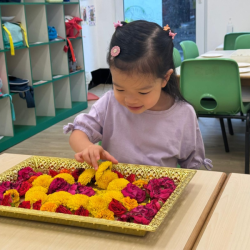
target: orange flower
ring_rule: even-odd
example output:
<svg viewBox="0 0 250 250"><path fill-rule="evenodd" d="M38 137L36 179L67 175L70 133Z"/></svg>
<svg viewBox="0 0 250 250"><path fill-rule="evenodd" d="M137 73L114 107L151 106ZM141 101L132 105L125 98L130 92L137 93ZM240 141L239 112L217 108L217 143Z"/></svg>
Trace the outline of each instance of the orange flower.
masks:
<svg viewBox="0 0 250 250"><path fill-rule="evenodd" d="M166 26L165 25L163 29L165 30L163 31L166 31L170 30L170 28L168 24Z"/></svg>
<svg viewBox="0 0 250 250"><path fill-rule="evenodd" d="M132 200L129 196L127 197L126 197L121 201L124 207L129 211L130 211L138 206L138 204L137 200L133 199Z"/></svg>
<svg viewBox="0 0 250 250"><path fill-rule="evenodd" d="M62 169L61 171L60 169L60 173L66 173L71 174L70 170L66 169Z"/></svg>
<svg viewBox="0 0 250 250"><path fill-rule="evenodd" d="M32 184L32 182L39 176L33 176L29 178L28 181L28 182Z"/></svg>
<svg viewBox="0 0 250 250"><path fill-rule="evenodd" d="M43 204L40 209L42 211L55 212L58 206L58 205L52 202L47 202Z"/></svg>

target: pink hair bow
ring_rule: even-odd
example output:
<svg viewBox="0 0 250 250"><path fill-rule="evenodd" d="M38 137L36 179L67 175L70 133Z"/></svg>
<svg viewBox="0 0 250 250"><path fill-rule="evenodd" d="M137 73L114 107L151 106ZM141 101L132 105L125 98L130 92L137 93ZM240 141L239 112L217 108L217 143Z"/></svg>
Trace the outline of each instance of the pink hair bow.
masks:
<svg viewBox="0 0 250 250"><path fill-rule="evenodd" d="M114 27L116 28L120 26L121 27L124 25L119 21L116 23L114 23Z"/></svg>
<svg viewBox="0 0 250 250"><path fill-rule="evenodd" d="M169 34L169 36L173 37L171 38L174 39L174 37L178 34L176 33L172 33L170 29Z"/></svg>

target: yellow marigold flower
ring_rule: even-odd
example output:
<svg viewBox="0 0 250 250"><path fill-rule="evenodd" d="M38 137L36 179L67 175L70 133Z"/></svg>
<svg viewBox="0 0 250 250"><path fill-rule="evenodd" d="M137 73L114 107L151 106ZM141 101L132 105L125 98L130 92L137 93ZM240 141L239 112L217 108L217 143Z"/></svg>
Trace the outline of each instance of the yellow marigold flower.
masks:
<svg viewBox="0 0 250 250"><path fill-rule="evenodd" d="M95 191L96 195L102 195L106 193L108 191L106 190L102 190L95 188L92 189Z"/></svg>
<svg viewBox="0 0 250 250"><path fill-rule="evenodd" d="M46 202L41 206L40 210L43 211L55 212L58 206L58 205L52 202Z"/></svg>
<svg viewBox="0 0 250 250"><path fill-rule="evenodd" d="M19 202L20 199L18 191L15 189L9 189L11 190L7 190L4 194L4 196L7 195L11 194L10 195L10 196L12 200L13 203L15 203Z"/></svg>
<svg viewBox="0 0 250 250"><path fill-rule="evenodd" d="M125 208L129 211L130 211L138 206L138 202L134 199L132 199L129 197L125 197L121 202Z"/></svg>
<svg viewBox="0 0 250 250"><path fill-rule="evenodd" d="M60 192L56 192L52 194L48 195L48 197L46 201L47 202L52 202L58 205L58 206L61 205L67 206L66 205L68 201L72 196L73 195L69 193L64 191L58 191Z"/></svg>
<svg viewBox="0 0 250 250"><path fill-rule="evenodd" d="M68 173L61 173L57 175L52 179L54 180L56 178L62 178L67 182L72 185L73 184L75 183L74 177L70 174Z"/></svg>
<svg viewBox="0 0 250 250"><path fill-rule="evenodd" d="M43 203L44 203L47 198L47 194L41 191L33 191L31 192L27 192L25 195L25 201L30 201L31 204L35 203L37 201L41 200L43 205Z"/></svg>
<svg viewBox="0 0 250 250"><path fill-rule="evenodd" d="M26 193L26 194L36 191L40 191L46 194L48 191L48 189L41 186L34 186L30 188Z"/></svg>
<svg viewBox="0 0 250 250"><path fill-rule="evenodd" d="M115 199L119 201L122 201L124 197L122 193L120 192L122 191L111 190L113 191L108 191L106 192L102 195L100 196L103 198L109 203L113 200L111 199Z"/></svg>
<svg viewBox="0 0 250 250"><path fill-rule="evenodd" d="M95 178L97 182L99 179L100 179L106 169L107 171L108 167L110 171L112 167L112 162L108 161L105 162L101 163L99 166L97 172L96 170Z"/></svg>
<svg viewBox="0 0 250 250"><path fill-rule="evenodd" d="M97 186L103 189L107 189L108 186L110 182L114 180L114 179L118 179L118 175L110 170L106 170L102 175L96 182Z"/></svg>
<svg viewBox="0 0 250 250"><path fill-rule="evenodd" d="M71 196L67 202L67 205L66 206L71 210L76 210L80 208L82 205L86 210L88 205L89 199L89 197L85 195L81 194L76 194Z"/></svg>
<svg viewBox="0 0 250 250"><path fill-rule="evenodd" d="M99 212L108 208L108 204L109 204L105 199L100 196L95 196L97 195L93 196L89 198L89 202L87 208L88 211L93 215L97 214Z"/></svg>
<svg viewBox="0 0 250 250"><path fill-rule="evenodd" d="M39 176L32 182L33 187L34 186L41 186L47 189L48 189L52 181L53 180L51 176L46 174L44 174Z"/></svg>
<svg viewBox="0 0 250 250"><path fill-rule="evenodd" d="M95 170L93 169L87 169L79 176L78 181L80 183L84 186L88 184L95 175Z"/></svg>
<svg viewBox="0 0 250 250"><path fill-rule="evenodd" d="M107 190L116 190L120 191L126 187L128 183L129 184L130 182L129 181L123 178L119 178L117 179L116 179L110 182L107 188Z"/></svg>
<svg viewBox="0 0 250 250"><path fill-rule="evenodd" d="M100 218L110 220L114 220L114 213L108 209L104 209L106 210L98 211L100 212L96 213L95 217L98 218Z"/></svg>
<svg viewBox="0 0 250 250"><path fill-rule="evenodd" d="M139 188L143 188L143 186L148 184L148 181L147 181L140 179L138 180L133 182L132 184L133 184L139 187Z"/></svg>

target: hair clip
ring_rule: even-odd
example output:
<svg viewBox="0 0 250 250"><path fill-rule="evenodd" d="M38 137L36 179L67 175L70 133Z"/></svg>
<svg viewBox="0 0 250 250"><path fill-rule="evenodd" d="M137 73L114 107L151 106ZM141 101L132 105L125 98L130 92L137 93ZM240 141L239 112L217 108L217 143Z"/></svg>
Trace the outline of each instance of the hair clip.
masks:
<svg viewBox="0 0 250 250"><path fill-rule="evenodd" d="M173 37L171 38L174 39L174 37L178 34L176 33L172 33L170 29L169 34L169 36Z"/></svg>
<svg viewBox="0 0 250 250"><path fill-rule="evenodd" d="M118 46L114 46L111 50L111 56L114 57L118 56L120 53L120 47Z"/></svg>
<svg viewBox="0 0 250 250"><path fill-rule="evenodd" d="M166 26L165 25L163 29L165 30L163 31L166 31L170 30L170 28L168 24Z"/></svg>
<svg viewBox="0 0 250 250"><path fill-rule="evenodd" d="M124 25L119 21L116 23L114 23L114 27L116 28L120 26L121 27Z"/></svg>

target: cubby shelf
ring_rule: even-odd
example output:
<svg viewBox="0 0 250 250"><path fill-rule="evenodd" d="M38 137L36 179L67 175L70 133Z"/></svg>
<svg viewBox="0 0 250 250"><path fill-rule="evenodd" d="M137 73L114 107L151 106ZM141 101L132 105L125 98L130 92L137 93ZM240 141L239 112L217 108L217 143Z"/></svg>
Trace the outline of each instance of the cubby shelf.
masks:
<svg viewBox="0 0 250 250"><path fill-rule="evenodd" d="M0 136L4 136L0 141L0 152L28 138L60 121L81 111L87 108L87 95L85 75L83 53L82 36L70 39L74 50L77 62L78 70L70 73L68 59L68 54L64 50L64 46L67 46L66 32L64 21L64 15L80 16L79 2L76 0L71 0L71 2L51 3L41 0L22 0L22 3L0 3L0 24L2 27L1 16L15 16L14 21L20 21L27 33L29 47L24 46L15 48L15 56L10 55L10 49L4 47L2 29L0 29L0 77L3 83L2 93L11 95L15 113L15 122L13 119L10 97L6 96L0 97ZM13 75L17 77L29 80L29 85L33 87L34 93L35 108L27 108L27 104L25 100L19 97L19 93L10 93L8 75ZM56 27L58 34L63 39L49 41L48 30L47 26L52 26Z"/></svg>

